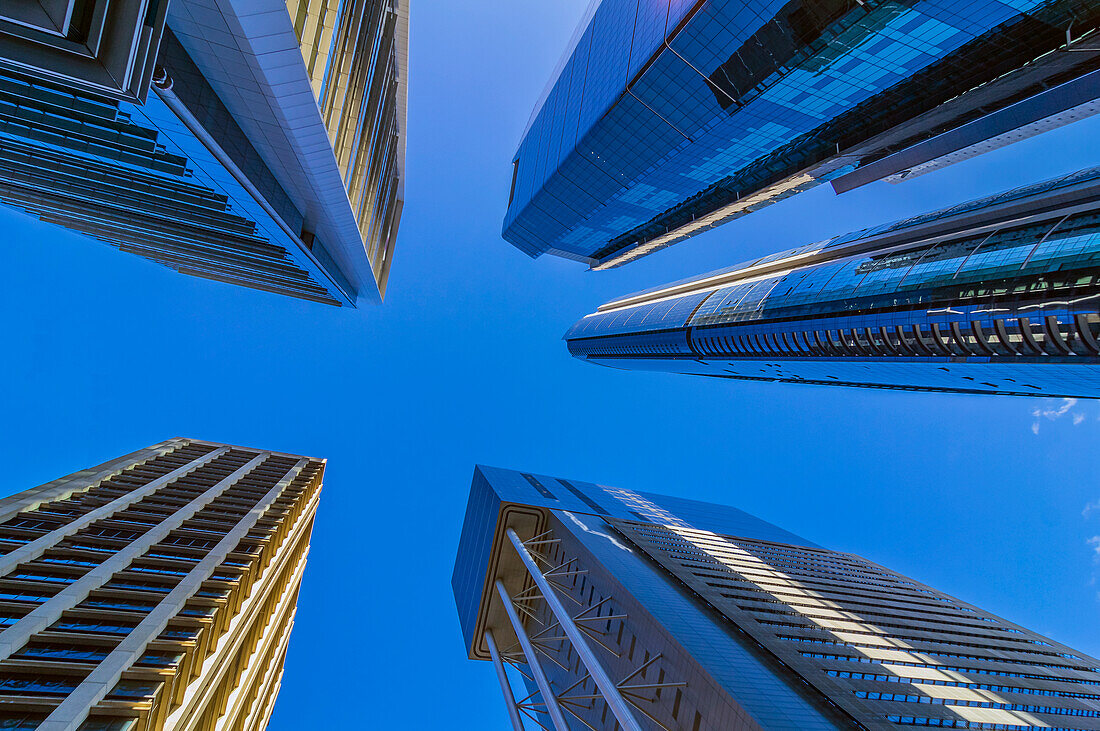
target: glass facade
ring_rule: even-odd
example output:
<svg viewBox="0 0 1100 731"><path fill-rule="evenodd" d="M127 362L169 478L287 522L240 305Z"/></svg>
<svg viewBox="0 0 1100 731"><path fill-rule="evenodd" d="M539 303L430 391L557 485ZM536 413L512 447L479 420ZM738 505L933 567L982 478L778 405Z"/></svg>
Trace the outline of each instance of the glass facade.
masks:
<svg viewBox="0 0 1100 731"><path fill-rule="evenodd" d="M265 728L278 690L324 470L320 460L187 439L174 439L0 500L0 626L0 728L134 731L167 728Z"/></svg>
<svg viewBox="0 0 1100 731"><path fill-rule="evenodd" d="M143 100L149 91L149 82L165 20L168 0L7 0L0 4L0 66L46 78L74 90L117 99Z"/></svg>
<svg viewBox="0 0 1100 731"><path fill-rule="evenodd" d="M155 93L142 105L78 95L54 85L0 69L0 199L50 223L62 225L181 272L335 305L350 301L327 275L237 181ZM271 197L280 207L281 218L301 224L301 217L243 136L232 128L232 118L225 114L220 130L224 136L232 135L252 163L254 178L269 178ZM189 99L194 79L184 54L169 36L164 42L170 49L161 62L179 58L181 71L172 79L175 95ZM217 116L206 99L207 118Z"/></svg>
<svg viewBox="0 0 1100 731"><path fill-rule="evenodd" d="M531 256L550 253L587 262L595 268L616 266L954 129L1097 70L1100 54L1087 42L1071 54L1057 52L1078 39L1091 37L1100 22L1100 7L1087 0L932 0L724 1L715 2L602 0L591 12L534 113L517 152L503 237Z"/></svg>
<svg viewBox="0 0 1100 731"><path fill-rule="evenodd" d="M78 70L71 62L49 69L0 55L0 201L181 272L330 305L354 306L361 292L372 299L384 293L401 209L408 9L398 4L326 0L289 0L286 18L229 19L232 8L192 8L187 0L174 4L166 26L167 3L124 1L109 6L142 5L155 32L145 29L142 38L155 44L140 84L150 95L91 93L54 72ZM296 40L302 62L269 69L270 54L246 56L243 51L261 36L269 42L280 35ZM347 102L329 140L320 106L312 117L302 113L303 101L293 88L300 82L307 106L336 97ZM325 137L340 158L340 165L312 143L308 155L293 146L310 142L310 131ZM286 104L296 105L293 119L280 112ZM0 13L0 42L5 36Z"/></svg>
<svg viewBox="0 0 1100 731"><path fill-rule="evenodd" d="M469 656L496 663L514 728L581 729L773 729L792 731L861 728L877 731L917 725L977 729L1051 729L1089 731L1100 729L1100 661L855 555L827 550L732 508L539 475L477 467L455 567L454 590ZM525 694L513 691L502 668L515 665L527 685Z"/></svg>
<svg viewBox="0 0 1100 731"><path fill-rule="evenodd" d="M578 321L565 336L573 355L599 364L704 374L732 378L1022 395L1100 397L1100 169L1094 168L927 214L842 236L623 298Z"/></svg>

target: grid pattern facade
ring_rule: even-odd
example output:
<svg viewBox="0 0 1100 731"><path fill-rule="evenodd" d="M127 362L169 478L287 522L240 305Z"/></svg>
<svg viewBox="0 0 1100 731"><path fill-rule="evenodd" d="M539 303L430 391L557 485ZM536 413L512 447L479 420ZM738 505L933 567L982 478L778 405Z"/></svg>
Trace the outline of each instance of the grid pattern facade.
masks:
<svg viewBox="0 0 1100 731"><path fill-rule="evenodd" d="M264 728L277 693L323 473L322 461L185 439L175 439L0 502L0 717L0 727L11 729L81 729L85 731L135 731L146 729Z"/></svg>
<svg viewBox="0 0 1100 731"><path fill-rule="evenodd" d="M684 527L615 520L616 529L690 589L867 729L886 729L916 725L953 728L992 729L1058 728L1092 731L1100 726L1100 661L1083 657L1066 647L851 554L737 538Z"/></svg>
<svg viewBox="0 0 1100 731"><path fill-rule="evenodd" d="M602 310L579 321L566 336L573 355L609 364L652 360L655 367L705 373L710 362L712 375L794 381L840 381L846 363L879 373L883 385L1030 395L1100 396L1100 221L1099 170L1089 169L1059 179L770 256L688 282L626 298L631 304ZM911 366L908 379L896 370L892 384L886 369L900 362ZM963 216L977 217L944 233L947 223ZM1003 212L1008 208L1026 213L1017 219ZM955 379L941 377L953 369L960 373Z"/></svg>
<svg viewBox="0 0 1100 731"><path fill-rule="evenodd" d="M479 467L472 487L455 570L454 589L469 657L494 661L514 728L627 730L730 729L785 731L889 730L916 726L1000 730L1097 731L1100 727L1100 661L860 557L825 549L764 522L721 506L540 475ZM508 664L522 674L524 688L517 691L505 675Z"/></svg>
<svg viewBox="0 0 1100 731"><path fill-rule="evenodd" d="M1100 62L1094 39L1100 8L1086 0L920 0L904 3L887 0L665 2L639 3L628 0L602 0L581 32L534 114L514 159L514 177L503 237L533 257L547 252L588 262L597 268L616 266L963 125L1095 70ZM1074 53L1061 53L1068 40L1076 44Z"/></svg>

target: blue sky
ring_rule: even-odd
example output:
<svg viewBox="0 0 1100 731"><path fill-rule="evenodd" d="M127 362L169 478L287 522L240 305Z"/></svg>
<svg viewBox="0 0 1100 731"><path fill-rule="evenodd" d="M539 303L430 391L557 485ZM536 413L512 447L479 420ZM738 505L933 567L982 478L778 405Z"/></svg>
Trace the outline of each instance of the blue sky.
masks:
<svg viewBox="0 0 1100 731"><path fill-rule="evenodd" d="M184 276L1 208L7 264L0 272L7 352L0 362L0 400L7 415L1 447L10 494L171 436L191 436L329 458L326 483L272 731L312 728L505 728L507 723L491 666L466 661L448 583L473 465L478 462L735 505L831 548L855 552L1094 655L1100 655L1100 546L1088 543L1100 530L1100 489L1094 474L1100 404L764 384L740 384L683 376L602 369L572 360L559 337L574 320L614 296L1100 162L1098 117L898 186L881 183L838 197L823 187L612 272L587 273L582 265L548 257L533 261L499 239L513 152L528 115L586 0L413 2L407 200L387 301L381 308L333 309Z"/></svg>

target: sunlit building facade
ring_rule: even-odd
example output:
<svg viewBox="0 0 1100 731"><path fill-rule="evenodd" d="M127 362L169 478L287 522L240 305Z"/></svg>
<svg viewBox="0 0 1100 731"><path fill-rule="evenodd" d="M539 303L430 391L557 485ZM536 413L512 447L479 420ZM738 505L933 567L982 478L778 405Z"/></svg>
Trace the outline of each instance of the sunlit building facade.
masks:
<svg viewBox="0 0 1100 731"><path fill-rule="evenodd" d="M928 727L975 729L1085 731L1100 729L1100 661L855 555L828 550L732 507L494 468L475 469L452 582L468 657L494 663L513 729L579 730L810 731Z"/></svg>
<svg viewBox="0 0 1100 731"><path fill-rule="evenodd" d="M323 0L180 0L164 2L94 0L69 13L74 35L84 10L103 6L99 62L80 57L63 39L45 45L47 16L40 29L4 21L4 13L39 8L39 3L20 3L0 11L0 201L184 273L331 305L379 301L385 292L403 200L408 13L406 3ZM340 113L321 111L334 97L344 101ZM40 4L42 9L64 9L65 2Z"/></svg>
<svg viewBox="0 0 1100 731"><path fill-rule="evenodd" d="M1090 0L715 0L710 2L595 0L582 21L534 111L516 154L504 238L531 256L549 253L585 262L597 270L618 266L828 180L840 192L879 179L902 180L1100 111L1100 5Z"/></svg>
<svg viewBox="0 0 1100 731"><path fill-rule="evenodd" d="M322 460L188 439L172 439L0 500L0 728L22 731L122 731L265 728L278 693L324 470Z"/></svg>
<svg viewBox="0 0 1100 731"><path fill-rule="evenodd" d="M618 368L660 370L744 380L1031 396L1100 397L1100 167L885 225L848 234L616 300L578 321L565 335L571 353L582 360Z"/></svg>

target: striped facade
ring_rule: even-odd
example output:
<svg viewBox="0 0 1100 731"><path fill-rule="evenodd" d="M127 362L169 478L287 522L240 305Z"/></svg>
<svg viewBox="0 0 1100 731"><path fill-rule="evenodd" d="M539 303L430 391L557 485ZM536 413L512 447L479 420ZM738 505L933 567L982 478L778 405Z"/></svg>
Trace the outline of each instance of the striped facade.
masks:
<svg viewBox="0 0 1100 731"><path fill-rule="evenodd" d="M494 663L514 731L542 727L556 731L687 731L899 731L913 726L998 731L1100 731L1100 661L857 555L829 550L735 509L719 505L503 469L478 467L475 471L452 582L468 656Z"/></svg>
<svg viewBox="0 0 1100 731"><path fill-rule="evenodd" d="M324 461L188 439L173 439L0 500L0 729L107 731L261 729L267 725L278 690L324 471Z"/></svg>

